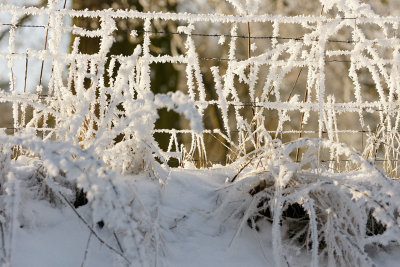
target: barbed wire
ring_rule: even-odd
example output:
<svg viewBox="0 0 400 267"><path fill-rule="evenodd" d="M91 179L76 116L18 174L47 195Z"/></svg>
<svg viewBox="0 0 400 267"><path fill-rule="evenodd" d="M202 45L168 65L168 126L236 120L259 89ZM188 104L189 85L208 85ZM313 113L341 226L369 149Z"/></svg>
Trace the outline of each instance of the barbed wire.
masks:
<svg viewBox="0 0 400 267"><path fill-rule="evenodd" d="M134 31L140 33L149 33L163 35L183 35L188 36L211 37L218 38L223 37L245 39L256 39L281 40L285 40L304 41L304 36L297 37L277 36L270 36L272 35L264 36L256 36L223 34L209 33L211 34L205 33L194 33L176 32L158 31L154 31L131 29L118 29L114 32L130 32ZM19 28L41 28L46 29L51 26L43 25L21 24L4 23L0 23L1 26L7 26L11 27L13 26ZM329 39L326 41L333 43L345 43L349 44L356 42L352 40L335 40ZM88 29L79 27L82 29L87 30L97 30L95 29ZM315 39L311 41L319 41L319 39Z"/></svg>
<svg viewBox="0 0 400 267"><path fill-rule="evenodd" d="M393 158L385 159L377 157L371 158L374 162L382 164L388 162L400 162L400 158ZM322 163L338 162L345 163L349 163L353 162L352 160L343 158L335 159L325 159L321 158L320 161ZM207 160L207 163L216 164L225 164L229 163L229 160L224 161L222 160ZM24 129L24 127L17 128L13 127L0 127L0 130L18 131ZM291 134L306 133L310 134L310 131L292 131L285 133L285 131L279 132L279 134ZM48 131L46 132L54 131L54 128L38 128L34 129L39 133ZM364 135L364 133L370 133L370 131L360 130L351 130L356 133L360 133ZM168 161L171 162L177 162L181 160L176 158L171 157ZM193 158L189 161L197 162L201 162L204 160ZM214 134L207 132L203 132L204 136L211 136ZM277 131L267 131L270 133L274 133ZM295 162L299 163L302 160L296 160ZM177 134L180 131L175 130ZM325 130L321 133L327 133ZM154 133L158 131L155 129ZM235 132L233 129L231 132ZM314 133L317 134L317 132ZM169 151L172 152L174 151Z"/></svg>
<svg viewBox="0 0 400 267"><path fill-rule="evenodd" d="M335 103L339 107L348 104L351 110L347 111L353 113L368 110L369 113L376 112L399 112L398 110L400 107L400 102L396 101L387 104L387 109L377 108L375 104L360 105L353 107L350 105L355 103L351 103L347 102L341 103ZM269 101L247 102L243 102L227 101L226 104L230 106L239 107L262 108L268 108L272 104L276 104L278 101ZM23 93L17 94L20 98L29 101L40 99L41 100L55 100L54 95L44 94L37 94L35 93L27 95L26 91ZM205 101L194 101L195 105L202 106L206 105L210 106L218 103L218 99L212 99ZM280 104L285 104L290 106L285 106L280 108L276 107L273 107L274 110L290 110L291 104L290 100L286 101L279 101ZM300 104L305 106L310 111L312 111L313 106L319 106L319 102L301 102ZM327 109L331 109L333 108L325 108Z"/></svg>
<svg viewBox="0 0 400 267"><path fill-rule="evenodd" d="M272 130L268 130L267 133L276 133L288 135L293 134L293 135L301 133L304 134L318 134L318 130L289 130L285 131L285 130L280 131ZM196 132L193 130L178 130L158 129L154 129L153 133L164 134L192 134ZM370 131L366 130L361 130L355 129L353 130L337 130L338 133L346 134L351 133L372 133L375 131L373 130ZM27 129L24 127L0 127L0 130L14 130L19 131L17 130ZM53 131L57 129L53 128L34 128L35 130L40 131ZM216 130L207 130L202 132L204 133L202 134L210 135L219 133L214 131ZM231 130L228 132L234 133L238 133L243 131L237 130ZM322 131L322 134L328 134L328 132L326 131ZM387 130L388 134L389 133L393 131Z"/></svg>
<svg viewBox="0 0 400 267"><path fill-rule="evenodd" d="M205 61L232 61L231 59L227 58L210 57L199 57L200 60ZM325 60L325 63L350 63L353 61L349 60L338 60L334 59L336 60Z"/></svg>
<svg viewBox="0 0 400 267"><path fill-rule="evenodd" d="M220 62L232 61L232 59L220 57L199 57L198 59L202 61L222 61ZM353 61L349 60L342 60L334 59L332 60L325 60L325 63L350 63ZM7 53L7 55L27 56L28 55L29 57L29 53L17 52L13 52L11 53ZM236 59L236 61L247 60L249 59L247 58L243 59ZM375 61L378 61L378 59L370 59L368 60L373 62ZM52 57L51 53L47 56ZM6 56L2 56L0 52L0 57L4 57ZM310 61L307 61L307 63L310 63ZM344 56L346 55L341 55ZM184 62L179 62L182 63Z"/></svg>
<svg viewBox="0 0 400 267"><path fill-rule="evenodd" d="M42 28L46 29L48 26L41 25L37 25L21 24L17 24L5 23L1 23L0 25L3 26L11 26L9 27L13 26L19 28Z"/></svg>

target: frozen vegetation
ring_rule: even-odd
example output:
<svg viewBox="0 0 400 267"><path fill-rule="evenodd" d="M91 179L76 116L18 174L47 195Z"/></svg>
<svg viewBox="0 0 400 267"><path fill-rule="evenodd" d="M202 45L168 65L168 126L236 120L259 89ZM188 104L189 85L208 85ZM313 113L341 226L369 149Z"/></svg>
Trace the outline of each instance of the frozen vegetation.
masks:
<svg viewBox="0 0 400 267"><path fill-rule="evenodd" d="M59 3L51 0L46 8L27 8L0 4L0 12L9 14L9 26L8 51L0 53L8 61L9 85L0 91L0 102L12 104L13 134L0 133L0 261L3 266L329 266L392 266L399 261L400 223L400 192L396 162L377 167L376 158L399 159L400 75L398 68L400 41L392 32L398 29L400 17L379 17L369 6L358 1L322 0L321 16L304 16L256 15L261 1L228 0L240 15L172 13L144 13L126 10L78 11L58 8ZM215 66L210 68L214 81L216 100L207 96L193 34L199 21L230 25L231 33L219 37L218 43L229 47L226 68ZM48 17L49 40L46 49L19 51L15 41L18 19L23 15ZM185 36L185 53L178 55L156 55L150 53L152 24L156 20L181 21L176 32ZM151 64L182 63L185 67L187 91L154 94L151 89ZM15 62L30 57L51 63L51 77L45 89L41 84L33 91L16 89ZM238 24L267 23L272 25L271 48L259 53L255 42L249 47L254 54L246 59L237 59ZM326 82L326 63L341 56L348 57L349 68L347 74L352 83L354 101L337 103ZM143 19L143 42L128 56L110 55L118 19ZM338 117L343 113L355 113L360 125L368 134L363 152L339 141ZM230 164L206 167L208 149L203 138L206 134L216 135L229 150ZM317 138L298 138L294 141L284 142L277 138L300 112L300 126L315 125ZM180 114L189 122L189 130L155 129L159 111L162 107ZM284 77L296 68L307 72L305 97L296 94L282 95ZM220 129L205 129L204 111L212 104L220 110L222 124ZM95 31L67 25L65 17L99 18L100 26ZM373 82L377 98L373 101L364 100L359 71L366 69ZM99 51L92 55L80 53L80 37L101 37ZM289 23L307 30L301 40L280 38L280 29ZM340 36L342 31L350 32L351 49L327 49L327 43ZM247 86L247 93L253 112L250 119L243 114L244 101L237 87L237 81ZM264 115L267 110L275 110L278 118L276 131L267 130L268 118ZM168 150L161 150L154 136L155 132L168 134L170 138ZM61 52L62 36L67 33L74 36L70 53ZM368 113L377 113L376 127L371 129ZM167 163L172 159L178 160L180 167L172 167ZM187 134L190 140L183 144L179 134ZM338 13L336 17L324 16L333 10ZM138 32L131 31L132 38L137 38ZM345 133L357 133L350 129Z"/></svg>

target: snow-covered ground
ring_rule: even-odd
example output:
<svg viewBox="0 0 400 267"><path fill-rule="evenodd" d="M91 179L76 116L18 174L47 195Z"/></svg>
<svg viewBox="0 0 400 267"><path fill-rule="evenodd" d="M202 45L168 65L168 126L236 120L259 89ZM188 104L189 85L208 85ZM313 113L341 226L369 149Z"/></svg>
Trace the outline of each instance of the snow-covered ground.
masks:
<svg viewBox="0 0 400 267"><path fill-rule="evenodd" d="M162 261L164 266L182 267L191 266L241 267L246 266L275 266L273 256L270 222L262 222L259 231L253 230L246 225L238 237L232 242L238 227L234 220L229 220L216 212L219 205L219 192L226 187L226 178L235 176L235 169L226 167L203 170L194 170L174 169L160 192L159 217L163 242ZM98 267L121 266L121 258L110 250L91 234L87 226L66 203L50 204L48 200L31 198L35 188L30 187L30 167L18 166L13 170L21 175L21 194L18 211L18 225L15 230L13 244L11 266L19 267L88 266ZM138 196L145 206L151 205L158 196L155 182L143 176L132 176L132 180ZM91 225L98 235L108 244L118 250L118 244L114 235L107 228L91 222L90 209L89 204L76 209ZM387 248L378 252L370 250L370 254L378 266L396 266L400 260L400 248ZM298 255L284 255L289 266L308 266L311 258L310 252L303 251Z"/></svg>

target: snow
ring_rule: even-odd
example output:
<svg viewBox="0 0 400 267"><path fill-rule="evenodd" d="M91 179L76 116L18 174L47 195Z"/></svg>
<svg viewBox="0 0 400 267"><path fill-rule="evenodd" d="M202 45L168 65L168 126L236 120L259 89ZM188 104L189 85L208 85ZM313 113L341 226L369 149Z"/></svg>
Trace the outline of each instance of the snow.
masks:
<svg viewBox="0 0 400 267"><path fill-rule="evenodd" d="M218 192L224 187L226 178L234 176L235 172L233 168L220 167L206 170L196 170L174 169L162 189L159 210L163 241L163 266L185 267L190 266L196 267L205 266L237 267L244 266L276 266L273 259L274 255L272 244L272 229L270 222L261 222L259 231L253 230L246 225L236 239L231 242L237 230L238 224L231 220L221 220L220 214L216 213L218 206ZM20 203L19 218L20 225L16 229L12 262L11 266L19 267L28 266L38 267L57 266L81 266L90 233L87 227L65 203L59 205L49 204L48 200L30 199L24 197ZM95 266L99 267L120 266L119 257L103 245L92 236L89 243L87 256L83 266ZM151 206L157 204L154 200L156 191L154 182L150 181L145 177L133 176L133 180L144 205ZM370 249L370 253L378 266L395 266L398 259L399 248L388 247L386 251ZM300 254L293 253L285 255L286 260L293 266L309 266L312 254L303 250ZM108 243L117 248L117 244L113 235L106 227L101 228L95 224L94 229ZM76 209L79 213L90 221L90 209L87 205ZM21 176L29 174L18 166L19 172ZM21 190L30 190L26 187Z"/></svg>
<svg viewBox="0 0 400 267"><path fill-rule="evenodd" d="M321 0L325 13L336 7L340 16L359 16L356 22L344 17L257 15L259 0L229 0L239 15L170 13L144 13L126 10L76 11L67 9L57 10L56 1L50 1L46 8L26 8L0 4L0 10L11 15L11 24L16 24L21 15L48 15L49 49L28 49L24 54L16 51L16 25L9 27L8 52L0 54L8 63L9 91L0 91L0 102L12 102L15 135L0 134L0 204L1 263L5 266L279 266L359 265L372 266L374 261L385 267L397 261L400 241L399 198L400 184L375 165L377 146L384 145L385 157L398 155L400 113L395 109L398 105L398 70L396 65L389 71L386 65L398 60L398 38L388 38L387 24L399 24L400 18L378 16L366 5L357 0ZM217 99L210 99L206 89L194 35L197 22L230 23L231 36L219 35L219 44L227 43L229 47L227 67L211 66ZM366 107L379 109L376 134L369 134L364 154L340 142L338 132L357 133L351 129L338 130L338 114L356 112L363 127ZM21 93L15 88L14 61L28 57L52 63L51 78L47 85L49 96L40 101L36 93L43 94L45 86L38 85L37 90ZM349 77L354 86L355 102L337 103L334 95L328 95L326 67L327 59L335 56L350 56ZM180 21L177 32L185 38L183 55L155 55L150 51L153 22L157 19ZM151 89L151 63L184 63L187 91L155 95ZM109 55L118 19L144 19L143 41L129 56ZM238 24L264 22L272 23L271 47L264 52L253 43L250 47L254 55L244 60L238 60ZM316 112L318 139L306 138L283 144L277 137L294 118L289 111L301 111L301 125L309 123L310 112ZM204 134L217 134L225 140L234 157L231 165L199 169L194 166L208 164ZM297 68L307 69L306 91L309 96L302 101L297 93L284 100L284 78ZM189 120L189 129L154 129L161 108L175 111ZM327 50L327 43L344 28L348 29L355 44L348 50ZM377 96L374 102L364 101L358 72L364 67L374 82ZM65 25L65 19L77 16L99 18L100 26L96 31ZM218 129L205 129L205 110L212 104L221 110L222 126ZM79 52L80 37L101 37L100 50L92 56ZM308 28L302 39L277 40L287 23ZM275 110L279 118L274 140L267 129L264 111ZM245 103L235 81L246 84L253 115L250 119L243 115ZM76 34L71 53L60 52L64 32ZM153 135L156 131L171 135L167 152L160 148ZM363 27L373 23L385 36L368 39ZM85 192L88 203L78 208L72 206L80 189ZM166 164L170 158L178 159L182 168L171 168ZM189 144L180 144L178 133L190 134ZM377 47L395 49L389 59ZM29 107L33 107L32 118L19 119ZM330 164L322 164L321 153L329 155ZM302 148L303 152L298 161L292 156ZM340 163L338 159L346 160L346 166L339 171ZM297 208L302 214L291 215L289 210ZM49 117L54 118L54 127L46 124ZM269 70L261 76L261 66ZM106 87L105 75L110 79ZM197 154L200 162L193 161ZM140 33L131 32L133 38Z"/></svg>
<svg viewBox="0 0 400 267"><path fill-rule="evenodd" d="M89 233L87 229L70 209L69 207L52 207L45 201L31 201L24 204L23 216L26 221L17 232L15 243L15 251L11 265L17 267L30 266L34 267L59 266L81 266L84 256ZM95 240L91 239L89 250L85 266L113 266L113 256L108 249Z"/></svg>
<svg viewBox="0 0 400 267"><path fill-rule="evenodd" d="M165 186L161 203L160 212L171 232L164 236L165 240L165 253L167 257L166 266L242 266L248 264L255 266L265 266L266 260L260 250L259 244L252 239L259 234L248 229L229 249L229 244L235 230L235 225L221 225L208 214L216 208L215 191L224 181L226 171L216 170L201 172L193 171L175 170ZM72 211L69 207L52 207L46 200L23 201L23 207L20 212L24 219L17 231L12 266L79 266L82 261L89 232L87 228ZM89 255L85 266L112 266L112 258L113 254L92 237ZM148 197L144 200L151 202L151 194L152 189L147 180L140 178L135 181L140 187L140 197ZM87 207L82 207L77 212L86 213ZM105 235L106 230L97 228L98 233ZM207 178L212 174L212 179Z"/></svg>
<svg viewBox="0 0 400 267"><path fill-rule="evenodd" d="M171 230L164 236L165 244L166 266L242 266L248 264L255 266L264 266L268 260L264 258L263 253L267 253L271 257L270 247L267 251L262 252L259 242L253 242L259 233L247 229L242 236L229 248L229 244L235 231L235 225L229 223L222 225L210 215L216 208L216 191L223 184L227 174L232 175L232 171L221 169L206 170L199 172L195 170L178 170L173 171L165 185L161 196L160 214L165 227ZM12 266L80 266L83 260L89 233L88 229L69 207L64 204L56 207L43 200L24 199L19 210L20 224L16 232ZM85 266L113 266L115 255L92 237ZM132 177L145 204L154 204L154 184L144 177ZM95 230L109 242L116 246L112 236L105 228L101 229L96 225ZM76 210L87 217L90 212L87 205ZM273 266L271 259L268 266ZM269 231L267 226L263 231ZM20 171L21 177L25 173Z"/></svg>

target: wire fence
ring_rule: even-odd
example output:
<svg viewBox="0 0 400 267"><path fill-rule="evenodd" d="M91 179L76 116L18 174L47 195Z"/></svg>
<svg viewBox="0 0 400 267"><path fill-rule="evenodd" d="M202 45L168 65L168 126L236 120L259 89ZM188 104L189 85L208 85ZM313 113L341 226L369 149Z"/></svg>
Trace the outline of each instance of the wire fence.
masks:
<svg viewBox="0 0 400 267"><path fill-rule="evenodd" d="M147 31L143 29L142 30L134 29L116 29L115 32L130 32L134 31L138 33L146 33L166 35L178 35L185 36L187 35L203 37L213 37L217 38L226 37L230 38L251 39L259 39L264 40L262 39L271 40L271 39L278 40L285 40L304 41L304 36L298 37L273 36L256 36L248 35L250 36L242 35L233 35L224 33L220 34L198 33L194 32L189 34L187 33L178 32L156 31ZM16 24L3 23L2 22L1 26L5 26L21 28L37 28L48 29L50 26L42 25ZM336 43L354 43L354 40L334 40L328 39L327 42ZM90 31L95 29L83 28L86 30ZM318 39L313 40L318 42ZM346 19L345 17L340 19Z"/></svg>
<svg viewBox="0 0 400 267"><path fill-rule="evenodd" d="M398 66L400 62L398 30L400 18L373 16L331 18L324 16L233 16L218 14L145 13L119 10L87 11L56 9L50 5L43 9L0 5L0 12L7 21L0 21L0 32L4 49L0 47L0 62L5 70L0 75L0 102L6 118L1 126L11 134L31 128L45 139L62 139L72 135L84 147L93 145L102 124L115 131L117 118L129 117L120 105L130 95L133 106L146 100L147 93L161 94L163 89L154 87L157 79L163 75L154 65L165 65L178 73L175 84L166 86L168 91L182 92L186 103L190 102L201 116L204 129L200 132L189 123L178 103L167 107L176 110L175 118L159 113L159 120L172 120L169 125L150 129L162 149L161 153L167 158L181 160L184 155L189 155L193 161L226 162L232 153L244 153L265 144L257 137L267 135L287 142L303 137L325 138L346 143L367 156L373 154L376 162L397 162L399 145L398 129L400 118L400 78ZM133 51L129 54L114 54L113 49L122 33L129 37ZM26 30L42 29L40 45L26 42ZM39 17L48 19L48 25L37 23L19 24L20 19L27 15L33 22ZM82 44L90 40L98 44L90 54L82 49ZM331 151L324 154L321 162L338 161ZM169 44L155 48L161 35L168 40ZM213 25L213 33L204 32L204 25ZM172 43L179 48L175 52L165 51ZM73 24L77 18L89 21L84 25ZM155 111L166 106L154 106ZM170 96L172 102L179 98ZM70 45L65 45L64 39L69 41ZM116 140L119 131L111 140Z"/></svg>

